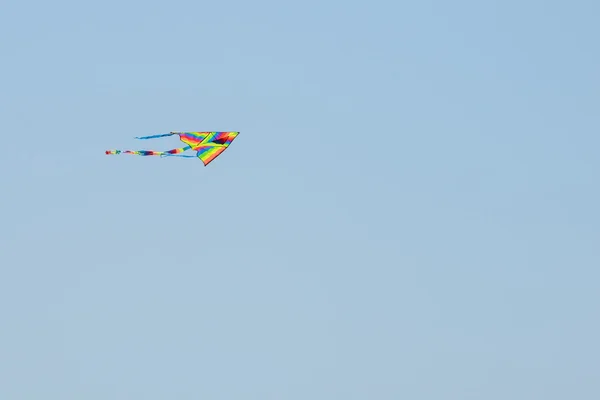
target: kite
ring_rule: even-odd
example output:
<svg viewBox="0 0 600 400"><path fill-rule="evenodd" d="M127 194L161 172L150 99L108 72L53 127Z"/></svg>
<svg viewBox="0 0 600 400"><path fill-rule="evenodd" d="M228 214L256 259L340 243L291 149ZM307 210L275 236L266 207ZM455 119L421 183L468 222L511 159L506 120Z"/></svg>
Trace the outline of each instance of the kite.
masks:
<svg viewBox="0 0 600 400"><path fill-rule="evenodd" d="M159 138L176 135L179 135L181 141L185 143L187 146L164 151L142 150L107 150L105 155L129 154L133 155L169 157L199 158L206 166L227 149L232 142L239 134L239 132L171 132L166 134L162 134L140 137L136 137L135 139L145 140ZM192 155L180 154L188 150L196 151L196 155Z"/></svg>

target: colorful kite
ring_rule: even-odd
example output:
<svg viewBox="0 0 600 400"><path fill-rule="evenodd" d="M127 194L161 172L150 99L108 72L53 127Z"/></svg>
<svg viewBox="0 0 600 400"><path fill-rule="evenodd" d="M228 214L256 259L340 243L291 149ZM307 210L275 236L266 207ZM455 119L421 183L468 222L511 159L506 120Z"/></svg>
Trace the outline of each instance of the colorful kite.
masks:
<svg viewBox="0 0 600 400"><path fill-rule="evenodd" d="M106 155L121 154L128 154L144 156L157 156L166 157L170 156L192 158L198 157L206 166L227 149L240 132L171 132L169 133L135 138L143 140L165 137L175 135L180 135L180 140L188 146L165 151L141 150L107 150ZM188 150L196 151L196 156L180 154Z"/></svg>

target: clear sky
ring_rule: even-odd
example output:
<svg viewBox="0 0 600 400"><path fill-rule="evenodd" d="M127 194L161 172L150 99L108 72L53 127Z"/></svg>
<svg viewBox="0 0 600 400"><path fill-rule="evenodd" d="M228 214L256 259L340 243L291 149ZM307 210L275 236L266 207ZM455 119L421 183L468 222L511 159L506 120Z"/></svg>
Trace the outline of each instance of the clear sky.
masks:
<svg viewBox="0 0 600 400"><path fill-rule="evenodd" d="M7 1L0 12L1 53L0 122L2 130L0 233L0 398L4 400L208 399L299 400L552 400L600 398L600 292L600 192L598 188L600 108L600 3L594 0L414 1L116 1ZM229 149L205 169L199 160L104 155L106 149L167 149L181 146L176 137L139 142L133 138L176 130L233 130L242 132Z"/></svg>

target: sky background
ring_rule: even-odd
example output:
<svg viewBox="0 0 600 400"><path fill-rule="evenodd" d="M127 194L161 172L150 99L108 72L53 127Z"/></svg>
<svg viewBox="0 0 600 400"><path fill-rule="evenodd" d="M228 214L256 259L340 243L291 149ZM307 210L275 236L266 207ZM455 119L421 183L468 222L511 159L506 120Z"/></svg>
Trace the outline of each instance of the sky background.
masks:
<svg viewBox="0 0 600 400"><path fill-rule="evenodd" d="M4 400L133 399L372 400L551 400L600 398L600 213L599 209L600 3L594 0L412 1L126 1L7 1L0 12L0 122L2 137L0 212L0 397ZM205 169L199 160L105 155L105 149L168 149L182 145L175 137L140 142L133 138L178 130L233 130L242 132L228 150Z"/></svg>

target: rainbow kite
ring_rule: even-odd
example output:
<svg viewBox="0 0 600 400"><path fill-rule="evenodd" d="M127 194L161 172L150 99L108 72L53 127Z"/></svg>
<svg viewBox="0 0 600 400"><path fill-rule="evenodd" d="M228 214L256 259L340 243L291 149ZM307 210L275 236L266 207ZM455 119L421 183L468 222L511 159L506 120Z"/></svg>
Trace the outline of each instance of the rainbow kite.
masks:
<svg viewBox="0 0 600 400"><path fill-rule="evenodd" d="M198 157L206 166L227 149L232 142L239 134L239 132L169 132L171 133L140 137L135 138L143 140L165 137L175 135L180 135L180 140L188 146L165 151L141 150L108 150L104 153L108 155L119 154L128 154L144 156L157 156L166 157L170 156L192 158ZM196 151L196 156L180 154L188 150Z"/></svg>

